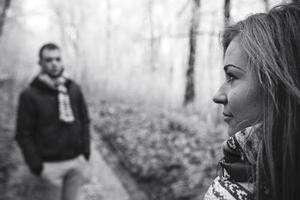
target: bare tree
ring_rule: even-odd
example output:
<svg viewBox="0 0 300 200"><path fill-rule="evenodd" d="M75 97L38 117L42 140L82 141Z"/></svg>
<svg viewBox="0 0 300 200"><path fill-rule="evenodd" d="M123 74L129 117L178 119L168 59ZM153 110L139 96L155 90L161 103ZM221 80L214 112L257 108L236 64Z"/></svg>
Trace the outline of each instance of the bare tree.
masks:
<svg viewBox="0 0 300 200"><path fill-rule="evenodd" d="M3 30L4 22L5 24L6 13L10 5L11 1L12 0L5 0L3 1L4 0L0 1L0 10L1 8L0 13L0 35L2 34Z"/></svg>
<svg viewBox="0 0 300 200"><path fill-rule="evenodd" d="M156 39L154 35L154 30L153 13L153 0L148 0L148 6L147 4L148 10L148 16L150 32L150 38L149 42L150 48L150 62L151 70L154 71L155 71L155 45Z"/></svg>
<svg viewBox="0 0 300 200"><path fill-rule="evenodd" d="M231 4L231 0L225 0L224 5L224 26L227 27L230 23L231 19L230 12Z"/></svg>
<svg viewBox="0 0 300 200"><path fill-rule="evenodd" d="M269 5L269 0L263 0L265 6L265 10L268 11L270 6Z"/></svg>
<svg viewBox="0 0 300 200"><path fill-rule="evenodd" d="M195 86L194 79L195 63L196 59L197 39L197 31L199 26L200 14L200 0L193 0L193 6L192 11L191 24L189 34L189 54L188 67L186 73L186 84L184 100L184 107L188 104L193 102L195 97Z"/></svg>
<svg viewBox="0 0 300 200"><path fill-rule="evenodd" d="M5 23L6 18L6 14L11 2L11 0L7 0L3 1L4 0L0 1L0 36L1 36L3 32L3 28ZM9 80L9 77L6 75L3 74L3 72L0 76L0 86L1 88L3 84L8 80ZM10 93L12 92L8 93L8 94L12 94Z"/></svg>
<svg viewBox="0 0 300 200"><path fill-rule="evenodd" d="M83 80L86 72L84 69L85 64L86 66L85 53L81 46L82 32L80 31L84 25L86 19L84 17L80 10L80 5L76 4L67 3L63 4L56 0L52 0L50 5L57 18L57 24L60 31L61 42L65 52L69 58L69 64L75 66L69 69L74 77L79 80Z"/></svg>
<svg viewBox="0 0 300 200"><path fill-rule="evenodd" d="M107 10L106 19L106 66L110 66L111 52L111 26L112 22L111 17L111 4L110 0L106 0L106 6Z"/></svg>

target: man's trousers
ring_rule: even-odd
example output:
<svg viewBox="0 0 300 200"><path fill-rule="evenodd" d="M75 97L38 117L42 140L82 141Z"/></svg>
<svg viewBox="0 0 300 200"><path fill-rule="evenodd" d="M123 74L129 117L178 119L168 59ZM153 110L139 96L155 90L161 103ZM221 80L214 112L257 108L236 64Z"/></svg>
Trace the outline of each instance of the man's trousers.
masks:
<svg viewBox="0 0 300 200"><path fill-rule="evenodd" d="M57 162L45 162L43 165L43 170L41 176L41 181L47 185L47 190L45 195L45 199L54 200L78 200L80 187L83 185L87 177L85 175L85 171L88 163L82 155L73 159Z"/></svg>

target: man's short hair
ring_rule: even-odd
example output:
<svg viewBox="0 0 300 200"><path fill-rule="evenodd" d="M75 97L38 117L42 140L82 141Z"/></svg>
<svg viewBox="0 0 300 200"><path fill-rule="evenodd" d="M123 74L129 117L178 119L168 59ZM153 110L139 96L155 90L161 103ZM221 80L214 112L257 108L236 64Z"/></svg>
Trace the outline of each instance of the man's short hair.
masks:
<svg viewBox="0 0 300 200"><path fill-rule="evenodd" d="M57 45L53 43L48 43L46 44L45 44L40 48L39 53L39 59L42 59L42 54L45 49L54 50L60 50L60 47Z"/></svg>

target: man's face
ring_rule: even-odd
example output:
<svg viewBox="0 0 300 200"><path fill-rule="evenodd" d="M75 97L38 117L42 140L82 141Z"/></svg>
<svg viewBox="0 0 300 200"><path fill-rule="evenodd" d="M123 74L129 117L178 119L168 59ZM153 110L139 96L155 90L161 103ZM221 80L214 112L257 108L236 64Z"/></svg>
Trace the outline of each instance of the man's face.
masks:
<svg viewBox="0 0 300 200"><path fill-rule="evenodd" d="M61 59L61 53L59 49L44 49L42 52L42 54L39 63L41 67L43 72L49 75L50 77L55 78L59 77L61 74L63 70L63 65Z"/></svg>

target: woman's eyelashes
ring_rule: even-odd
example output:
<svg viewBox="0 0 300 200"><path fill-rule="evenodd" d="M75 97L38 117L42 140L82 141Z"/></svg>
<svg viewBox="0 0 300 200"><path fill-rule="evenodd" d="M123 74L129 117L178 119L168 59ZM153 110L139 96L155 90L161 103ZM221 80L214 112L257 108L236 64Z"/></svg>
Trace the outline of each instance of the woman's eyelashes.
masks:
<svg viewBox="0 0 300 200"><path fill-rule="evenodd" d="M226 76L226 82L231 83L238 78L234 75L234 74L229 72L225 72Z"/></svg>

